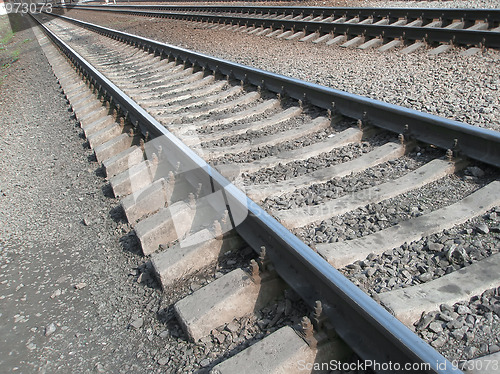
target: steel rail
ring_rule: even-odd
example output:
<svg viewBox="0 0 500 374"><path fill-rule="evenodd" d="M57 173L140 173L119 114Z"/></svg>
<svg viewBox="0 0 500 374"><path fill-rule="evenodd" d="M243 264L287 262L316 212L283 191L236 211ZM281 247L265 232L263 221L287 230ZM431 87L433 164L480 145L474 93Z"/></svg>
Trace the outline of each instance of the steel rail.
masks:
<svg viewBox="0 0 500 374"><path fill-rule="evenodd" d="M307 246L204 161L149 114L127 96L123 92L44 25L40 24L44 31L98 90L111 98L143 132L153 136L161 136L170 153L175 153L178 159L193 166L192 170L211 182L212 192L222 191L232 215L246 211L248 216L235 228L239 235L256 251L265 246L272 262L280 276L312 307L317 299L322 301L323 309L340 337L350 345L362 359L389 365L379 372L394 373L399 371L421 373L461 373L459 370L366 294L348 280L321 257ZM272 87L289 80L291 85L308 89L309 95L318 90L318 86L262 71L118 31L83 22L61 17L74 23L112 38L136 45L152 52L162 52L167 56L186 62L199 61L201 66L208 67L212 70L252 81L259 77L260 81L270 79ZM317 92L321 96L329 92L338 96L347 94L325 88ZM408 366L413 364L425 364L425 366ZM377 103L373 100L368 100L372 105ZM359 103L367 99L359 98Z"/></svg>
<svg viewBox="0 0 500 374"><path fill-rule="evenodd" d="M281 29L283 30L304 31L308 33L330 34L356 36L363 36L368 38L401 39L412 41L421 40L430 43L447 43L465 46L478 46L490 48L500 48L500 32L483 30L451 29L436 27L429 28L423 27L364 24L350 23L339 23L319 22L252 17L207 14L201 13L181 13L150 10L125 9L103 6L75 6L76 9L90 11L94 10L153 17L172 18L192 21L217 23L268 28L275 30Z"/></svg>

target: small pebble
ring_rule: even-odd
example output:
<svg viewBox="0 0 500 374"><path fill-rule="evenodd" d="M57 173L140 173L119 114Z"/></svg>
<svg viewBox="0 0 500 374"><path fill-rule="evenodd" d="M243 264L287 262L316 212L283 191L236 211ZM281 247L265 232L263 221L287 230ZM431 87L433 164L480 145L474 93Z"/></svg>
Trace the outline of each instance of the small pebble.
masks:
<svg viewBox="0 0 500 374"><path fill-rule="evenodd" d="M56 330L56 325L54 323L50 323L45 329L45 336L49 336L53 334Z"/></svg>
<svg viewBox="0 0 500 374"><path fill-rule="evenodd" d="M86 283L82 282L79 283L74 286L75 289L79 290L84 288L88 285Z"/></svg>
<svg viewBox="0 0 500 374"><path fill-rule="evenodd" d="M136 329L138 329L142 326L144 322L143 318L139 317L131 322L130 325Z"/></svg>

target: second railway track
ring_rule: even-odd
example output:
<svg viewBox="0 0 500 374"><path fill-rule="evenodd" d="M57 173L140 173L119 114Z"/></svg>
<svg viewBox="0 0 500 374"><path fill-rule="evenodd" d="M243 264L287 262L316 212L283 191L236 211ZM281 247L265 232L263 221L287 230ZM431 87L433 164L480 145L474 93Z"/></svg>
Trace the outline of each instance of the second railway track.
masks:
<svg viewBox="0 0 500 374"><path fill-rule="evenodd" d="M291 338L289 355L273 363L279 367L294 359L314 360L315 344L326 361L340 347L335 339L325 342L323 326L330 326L361 358L379 361L430 363L429 372L452 372L450 362L444 371L437 365L446 361L320 258L339 269L412 329L416 328L430 344L441 350L451 338L439 333L456 325L456 346L476 344L466 320L484 318L491 332L498 328L498 216L500 204L498 134L435 117L272 75L89 24L84 25L102 36L56 18L46 25L64 41L58 42L106 105L102 106L67 68L58 74L98 160L102 161L115 195L123 196L122 205L145 255L150 256L152 269L165 291L214 266L227 253L248 245L260 254L250 262L226 261L225 274L175 304L176 315L190 340L202 340L222 326L231 334L231 323L260 308L282 293L284 287L275 272L315 311L301 323L303 337L311 347L306 349L285 328L258 343L262 350ZM478 340L475 354L446 353L449 360L464 360L494 353L499 343L493 334L490 341ZM103 76L98 76L63 44L67 43L150 114L125 97L119 97ZM234 365L263 358L245 352L217 365L214 370L231 372ZM231 180L318 253L315 253L243 195L227 180ZM164 126L228 179L221 176L167 132L144 122L148 120ZM440 199L428 201L426 193ZM312 335L312 324L321 334ZM125 46L123 41L142 47Z"/></svg>
<svg viewBox="0 0 500 374"><path fill-rule="evenodd" d="M284 40L294 40L363 49L378 48L381 52L405 45L405 52L412 52L426 45L437 46L431 53L441 53L455 46L471 48L465 54L476 53L481 48L500 48L500 11L496 9L457 9L361 8L293 7L184 6L166 5L78 5L60 8L121 13L141 16L180 19L202 23L203 27L244 32L261 36L274 37Z"/></svg>

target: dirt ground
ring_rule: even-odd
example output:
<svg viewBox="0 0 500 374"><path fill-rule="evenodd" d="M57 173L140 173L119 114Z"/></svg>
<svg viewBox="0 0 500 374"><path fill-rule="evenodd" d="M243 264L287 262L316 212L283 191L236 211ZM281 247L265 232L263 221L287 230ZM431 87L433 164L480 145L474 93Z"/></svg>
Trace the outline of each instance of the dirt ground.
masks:
<svg viewBox="0 0 500 374"><path fill-rule="evenodd" d="M0 56L1 61L0 92L0 364L2 372L82 373L87 372L153 372L160 369L157 363L159 357L168 357L168 341L175 345L177 338L158 335L168 326L159 322L162 312L160 290L137 283L138 268L144 261L136 251L135 243L128 234L129 230L118 208L118 201L111 197L110 190L59 87L46 58L30 28L15 33L11 32L6 16L0 16L1 33ZM141 328L134 329L129 323L142 318Z"/></svg>

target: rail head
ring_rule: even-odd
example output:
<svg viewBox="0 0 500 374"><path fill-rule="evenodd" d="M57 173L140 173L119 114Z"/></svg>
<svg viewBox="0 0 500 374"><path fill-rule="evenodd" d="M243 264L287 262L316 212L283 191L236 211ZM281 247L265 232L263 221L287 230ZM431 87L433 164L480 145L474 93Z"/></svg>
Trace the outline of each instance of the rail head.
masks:
<svg viewBox="0 0 500 374"><path fill-rule="evenodd" d="M420 365L416 371L413 366L403 371L421 373L461 373L458 369L412 332L381 306L364 293L278 222L233 185L127 96L123 92L44 25L40 23L43 30L85 76L102 92L110 96L137 125L152 135L163 136L169 148L179 154L181 158L191 163L212 182L212 191L222 191L233 215L244 211L247 217L236 227L236 231L255 249L264 245L278 273L312 307L316 300L321 300L326 313L340 337L353 347L360 356L373 362L391 363L392 369L381 371L389 373L397 372L406 365ZM234 68L243 67L216 58L212 63ZM85 27L94 28L105 34L115 30L101 28L87 23ZM117 32L129 42L132 35ZM185 50L178 50L180 55L190 54ZM296 86L301 81L293 81ZM147 39L140 38L144 44ZM207 60L208 56L199 55ZM276 79L281 77L270 75Z"/></svg>

